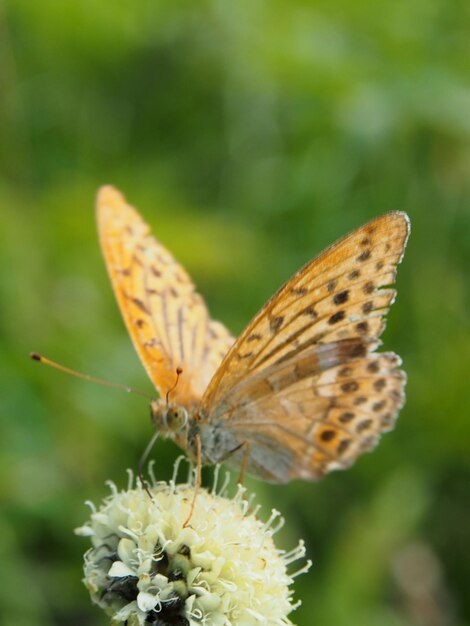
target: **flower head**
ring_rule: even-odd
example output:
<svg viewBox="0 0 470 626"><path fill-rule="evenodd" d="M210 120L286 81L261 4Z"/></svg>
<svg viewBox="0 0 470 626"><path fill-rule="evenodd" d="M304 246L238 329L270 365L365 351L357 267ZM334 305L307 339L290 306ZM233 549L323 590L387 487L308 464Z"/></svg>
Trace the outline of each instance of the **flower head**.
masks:
<svg viewBox="0 0 470 626"><path fill-rule="evenodd" d="M190 483L176 485L174 480L169 483L152 481L151 500L138 481L134 488L132 475L127 490L119 492L111 483L112 492L98 509L92 506L91 520L75 531L80 535L90 537L93 547L85 554L84 581L94 602L106 610L115 624L126 622L130 626L156 625L161 626L226 626L291 625L288 615L295 607L290 587L293 577L309 568L309 561L295 573L287 573L289 564L305 555L303 542L288 553L275 548L272 535L284 524L278 512L274 510L266 523L257 517L258 507L252 509L252 501L245 498L245 489L239 486L233 499L225 497L226 485L219 492L200 489L189 525L183 528L194 494L194 485Z"/></svg>

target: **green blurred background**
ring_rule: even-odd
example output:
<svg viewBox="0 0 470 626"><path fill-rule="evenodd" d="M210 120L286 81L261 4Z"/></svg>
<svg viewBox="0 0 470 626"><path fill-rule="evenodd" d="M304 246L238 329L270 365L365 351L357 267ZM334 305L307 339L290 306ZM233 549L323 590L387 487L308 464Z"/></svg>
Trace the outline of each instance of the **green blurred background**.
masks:
<svg viewBox="0 0 470 626"><path fill-rule="evenodd" d="M0 526L0 622L22 626L105 624L107 619L91 604L80 580L85 541L71 532L86 519L85 499L99 500L106 494L105 479L125 485L125 468L134 467L151 432L146 401L69 377L30 362L28 352L35 349L67 365L115 381L152 389L134 352L118 312L98 246L94 218L94 196L99 184L114 183L138 206L158 236L188 268L214 315L237 333L279 285L322 248L368 219L395 208L409 212L413 231L397 283L399 292L384 338L385 346L402 355L409 378L406 403L396 429L348 472L332 474L320 483L273 487L250 480L267 513L275 505L288 519L280 540L287 549L303 535L315 567L296 582L303 605L291 618L300 626L438 626L470 624L470 521L468 495L470 480L469 334L470 174L470 5L467 0L201 1L125 0L8 0L0 4L0 154L1 492L3 514ZM155 451L159 476L168 477L177 451L171 443L159 443Z"/></svg>

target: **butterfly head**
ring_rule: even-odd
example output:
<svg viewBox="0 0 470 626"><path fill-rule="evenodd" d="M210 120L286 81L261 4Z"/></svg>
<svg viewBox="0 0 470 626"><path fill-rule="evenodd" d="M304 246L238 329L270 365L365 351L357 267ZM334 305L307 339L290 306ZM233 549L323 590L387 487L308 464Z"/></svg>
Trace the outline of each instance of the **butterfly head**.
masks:
<svg viewBox="0 0 470 626"><path fill-rule="evenodd" d="M156 429L164 435L170 436L174 433L180 431L186 427L188 423L188 412L183 406L170 403L162 403L159 399L151 402L150 406L151 418Z"/></svg>

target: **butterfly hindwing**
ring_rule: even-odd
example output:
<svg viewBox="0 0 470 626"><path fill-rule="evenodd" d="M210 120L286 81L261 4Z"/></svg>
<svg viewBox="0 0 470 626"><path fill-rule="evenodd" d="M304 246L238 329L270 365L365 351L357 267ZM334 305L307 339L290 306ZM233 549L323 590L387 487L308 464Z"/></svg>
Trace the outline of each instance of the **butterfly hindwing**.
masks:
<svg viewBox="0 0 470 626"><path fill-rule="evenodd" d="M331 470L348 468L360 454L376 446L381 433L391 429L404 400L405 375L399 368L400 360L394 353L374 353L359 357L345 358L344 362L320 371L310 364L310 373L301 378L294 369L300 367L307 370L306 362L315 362L315 353L320 350L314 347L305 358L298 357L290 363L266 373L267 377L263 383L255 382L252 390L247 382L244 386L244 402L240 397L232 418L228 417L225 426L236 445L249 442L250 456L248 470L266 480L281 483L297 478L316 480ZM243 462L241 450L235 458L227 460L238 467ZM324 355L328 345L338 349L344 341L325 345L321 349ZM270 393L261 391L269 387Z"/></svg>

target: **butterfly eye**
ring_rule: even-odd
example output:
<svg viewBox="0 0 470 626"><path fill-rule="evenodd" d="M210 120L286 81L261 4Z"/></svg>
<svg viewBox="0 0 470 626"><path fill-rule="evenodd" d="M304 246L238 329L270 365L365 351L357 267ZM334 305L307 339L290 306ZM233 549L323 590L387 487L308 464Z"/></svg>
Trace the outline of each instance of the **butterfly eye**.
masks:
<svg viewBox="0 0 470 626"><path fill-rule="evenodd" d="M188 419L188 414L185 408L179 406L175 406L168 409L166 415L166 420L167 426L170 431L177 431L186 426Z"/></svg>

